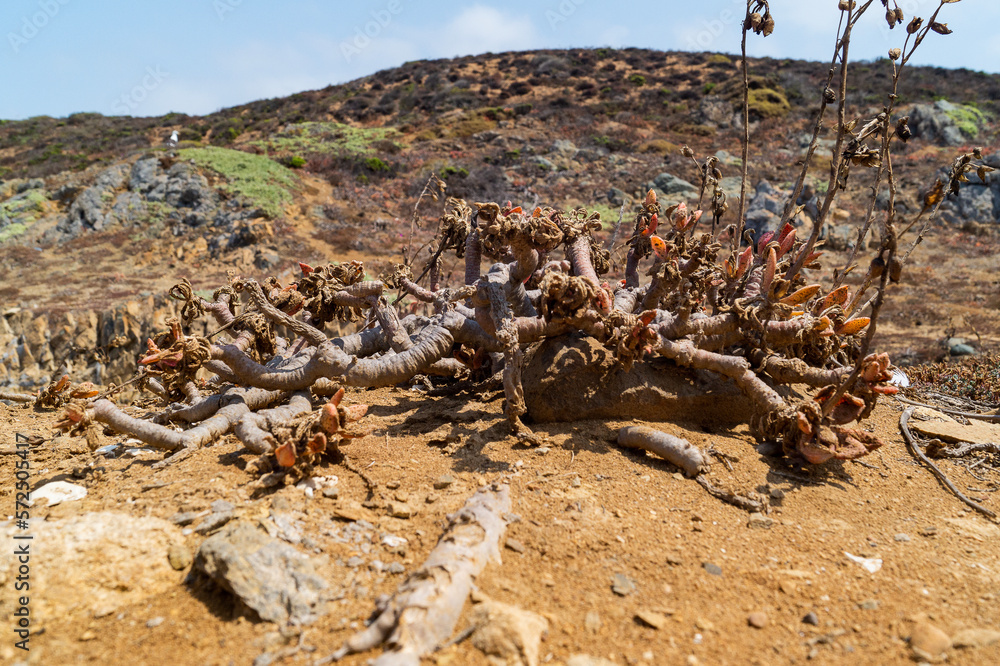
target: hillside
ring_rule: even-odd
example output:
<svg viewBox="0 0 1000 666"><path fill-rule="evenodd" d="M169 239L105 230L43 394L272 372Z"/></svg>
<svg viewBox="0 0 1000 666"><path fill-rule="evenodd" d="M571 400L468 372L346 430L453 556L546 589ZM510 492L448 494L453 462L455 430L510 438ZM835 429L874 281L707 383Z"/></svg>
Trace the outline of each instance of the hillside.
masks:
<svg viewBox="0 0 1000 666"><path fill-rule="evenodd" d="M364 257L375 276L400 257L415 200L432 174L445 180L451 197L597 209L609 231L626 199L635 202L651 187L667 197L697 201L698 170L678 149L687 144L700 156L719 155L723 188L733 202L738 199L740 164L739 72L736 59L719 54L597 49L503 54L410 63L345 84L240 106L202 117L171 114L153 119L77 114L64 119L42 118L0 123L0 295L7 315L0 333L0 383L35 385L59 369L91 370L103 381L126 379L134 365L128 360L109 376L100 357L130 356L149 332L149 323L137 322L122 349L123 322L96 330L94 323L127 300L158 297L181 276L198 286L215 282L229 267L264 275L295 267L295 262ZM914 67L901 90L904 111L926 120L911 123L917 136L897 152L901 210L916 210L919 194L964 146L995 146L1000 76ZM806 146L826 66L801 60L751 60L750 206L762 227L772 223L783 188L789 187ZM979 236L992 230L1000 204L1000 184L969 187L960 200L946 205L943 218ZM875 113L888 72L885 61L852 65L851 111L858 114ZM834 217L831 243L848 244L846 223L863 213L864 182L855 178ZM827 176L822 150L833 142L827 131L813 163L811 183L821 193ZM433 229L434 207L423 206L422 226ZM182 141L175 152L163 145L174 129ZM33 334L24 323L41 319ZM949 316L932 317L940 329ZM47 345L54 338L80 341Z"/></svg>
<svg viewBox="0 0 1000 666"><path fill-rule="evenodd" d="M0 496L12 507L26 457L32 492L53 481L70 482L83 497L32 505L32 654L0 644L2 663L324 664L401 589L435 577L420 569L438 543L460 543L491 530L465 503L472 495L508 494L495 556L453 607L463 610L455 635L421 663L595 666L676 663L903 663L944 654L950 664L1000 662L997 522L966 507L911 455L900 434L901 404L885 384L890 362L913 382L899 396L939 405L913 415L929 454L968 430L995 442L998 425L946 415L947 409L995 411L1000 394L1000 171L974 175L948 198L888 293L871 350L858 385L821 413L829 376L846 377L867 325L818 288L843 275L873 191L869 171L855 169L823 228L822 266L807 265L793 291L750 293L800 250L829 179L834 130L823 128L787 247L775 240L717 281L730 247L684 236L692 219L668 207L706 208L699 163L712 156L728 205L719 229L735 220L741 183L741 78L737 58L720 54L577 48L413 62L347 83L198 116L112 117L90 114L0 122L0 391L50 389L37 404L0 396ZM914 136L894 148L896 226L920 219L928 191L958 157L981 146L984 164L1000 167L1000 75L913 67L897 101ZM829 65L793 60L751 60L747 224L758 236L778 229L784 205L805 158ZM625 240L654 233L653 204L661 205L660 234L684 246L683 262L662 260L650 238L642 277L708 285L697 301L683 288L629 295ZM991 511L1000 482L1000 460L989 442L963 457L935 461L959 489ZM816 424L866 411L859 430L824 430L791 417L792 440L765 437L761 407L745 388L748 374L799 415L816 405ZM415 275L431 264L439 219L455 235L437 271L445 287L457 287L481 251L500 271L476 275L472 292L436 290L421 304L397 266L407 257ZM694 479L659 457L621 447L619 429L646 424L690 443L706 456ZM888 61L852 64L847 117L865 120L879 114L888 83ZM559 289L577 268L579 246L589 263L609 250L599 289L545 301L544 275ZM701 320L723 284L733 327L666 335L657 357L646 333ZM481 238L448 214L447 197L508 203ZM533 255L540 268L514 277L520 251L501 222L560 242ZM741 363L746 373L717 374L679 360L689 342ZM440 353L402 381L373 381L362 370L410 361L432 344ZM8 548L0 556L0 619L13 618L16 561ZM809 359L812 385L763 374L774 358ZM809 457L832 431L863 451L818 463ZM131 383L142 357L159 378L162 403ZM119 411L149 439L94 417L95 402ZM65 403L52 384L65 374L91 403ZM856 294L873 251L868 246L843 284ZM529 431L512 415L514 364ZM490 275L523 297L486 298ZM331 370L314 382L288 383L330 359ZM166 381L196 354L204 354L184 382ZM436 324L459 312L468 339ZM816 321L781 338L768 325ZM540 342L518 327L526 320L546 330ZM883 190L872 205L880 217L891 200ZM368 664L370 649L339 663ZM24 529L9 519L0 528L9 537ZM552 302L572 311L549 317ZM445 566L436 577L462 579Z"/></svg>

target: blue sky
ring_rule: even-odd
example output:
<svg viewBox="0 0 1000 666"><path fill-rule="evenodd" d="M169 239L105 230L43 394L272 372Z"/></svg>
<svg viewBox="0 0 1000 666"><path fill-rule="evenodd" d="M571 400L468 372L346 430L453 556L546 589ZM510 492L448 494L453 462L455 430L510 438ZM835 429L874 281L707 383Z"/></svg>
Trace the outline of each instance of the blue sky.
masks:
<svg viewBox="0 0 1000 666"><path fill-rule="evenodd" d="M739 51L739 23L746 0L644 0L630 3L589 0L515 0L471 2L417 2L413 0L359 0L351 2L236 0L177 0L168 3L131 0L4 0L0 11L0 118L19 119L37 115L63 116L80 111L147 116L173 111L201 114L257 99L275 97L346 81L411 60L526 49L613 46L631 46L670 50ZM941 17L956 33L946 37L931 34L914 60L919 63L1000 72L1000 3L995 0L967 0L946 6ZM750 54L829 61L832 52L838 0L770 0L777 30L767 39L751 36ZM880 3L876 1L855 37L853 53L856 58L875 58L902 44L904 30L887 31ZM909 20L914 13L927 17L937 6L937 0L897 0Z"/></svg>

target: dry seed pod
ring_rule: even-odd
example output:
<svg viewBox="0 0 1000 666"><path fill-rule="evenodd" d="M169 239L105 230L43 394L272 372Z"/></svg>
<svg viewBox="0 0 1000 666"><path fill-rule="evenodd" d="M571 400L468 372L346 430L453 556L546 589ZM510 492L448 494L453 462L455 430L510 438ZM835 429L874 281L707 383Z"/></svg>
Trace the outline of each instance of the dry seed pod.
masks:
<svg viewBox="0 0 1000 666"><path fill-rule="evenodd" d="M922 26L924 20L920 17L914 17L908 25L907 27L907 31L909 35L915 34Z"/></svg>
<svg viewBox="0 0 1000 666"><path fill-rule="evenodd" d="M949 29L946 23L935 22L930 25L931 30L938 34L945 35L951 34L953 31Z"/></svg>

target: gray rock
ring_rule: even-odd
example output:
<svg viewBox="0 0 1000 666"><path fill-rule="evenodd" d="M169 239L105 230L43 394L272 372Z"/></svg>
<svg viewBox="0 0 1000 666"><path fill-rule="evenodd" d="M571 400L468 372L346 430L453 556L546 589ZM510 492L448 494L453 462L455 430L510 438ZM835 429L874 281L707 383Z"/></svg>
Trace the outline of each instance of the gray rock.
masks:
<svg viewBox="0 0 1000 666"><path fill-rule="evenodd" d="M534 164L543 169L549 171L555 171L557 168L554 162L544 157L540 156L536 156L531 160Z"/></svg>
<svg viewBox="0 0 1000 666"><path fill-rule="evenodd" d="M115 199L114 192L123 188L126 181L127 164L120 164L108 168L99 174L94 185L85 189L74 201L70 207L66 218L59 223L57 230L65 236L73 237L86 230L102 230L106 225L105 213L109 203Z"/></svg>
<svg viewBox="0 0 1000 666"><path fill-rule="evenodd" d="M733 104L722 97L717 95L708 95L701 98L698 106L696 118L702 124L711 125L722 129L730 127L733 116Z"/></svg>
<svg viewBox="0 0 1000 666"><path fill-rule="evenodd" d="M15 194L21 194L33 189L44 189L45 183L43 179L39 178L34 178L23 181L17 184L14 189Z"/></svg>
<svg viewBox="0 0 1000 666"><path fill-rule="evenodd" d="M977 355L978 353L974 348L966 344L957 344L949 347L949 354L952 356L968 356Z"/></svg>
<svg viewBox="0 0 1000 666"><path fill-rule="evenodd" d="M713 563L709 562L704 562L702 566L706 572L712 575L721 577L723 574L721 567Z"/></svg>
<svg viewBox="0 0 1000 666"><path fill-rule="evenodd" d="M995 196L992 186L975 182L979 178L972 176L973 183L963 184L957 196L952 194L941 204L941 216L945 221L955 224L961 224L968 221L983 223L996 223L998 219L998 204L1000 204L1000 197Z"/></svg>
<svg viewBox="0 0 1000 666"><path fill-rule="evenodd" d="M897 542L907 542L911 541L911 537L904 533L899 533L894 536L894 540Z"/></svg>
<svg viewBox="0 0 1000 666"><path fill-rule="evenodd" d="M167 204L179 208L188 208L200 211L209 211L217 207L219 202L218 194L208 186L206 178L191 164L180 162L173 165L167 173L166 187L164 200Z"/></svg>
<svg viewBox="0 0 1000 666"><path fill-rule="evenodd" d="M818 626L819 622L818 615L814 612L809 612L802 618L802 622L809 625Z"/></svg>
<svg viewBox="0 0 1000 666"><path fill-rule="evenodd" d="M567 139L559 139L554 141L551 147L551 152L567 157L573 156L577 151L577 146L571 141Z"/></svg>
<svg viewBox="0 0 1000 666"><path fill-rule="evenodd" d="M167 179L160 166L159 158L154 157L148 157L136 161L131 168L129 180L129 190L142 194L147 194L157 188L164 188Z"/></svg>
<svg viewBox="0 0 1000 666"><path fill-rule="evenodd" d="M217 513L229 512L234 510L235 506L230 502L223 500L215 500L210 505L212 512Z"/></svg>
<svg viewBox="0 0 1000 666"><path fill-rule="evenodd" d="M195 566L237 597L264 620L283 623L304 624L314 621L322 612L316 607L327 584L316 573L310 560L291 546L266 535L248 522L237 521L204 541L198 551Z"/></svg>
<svg viewBox="0 0 1000 666"><path fill-rule="evenodd" d="M659 174L651 181L644 185L644 190L655 189L658 195L662 195L668 198L683 198L697 195L697 188L692 184L677 177L669 173L664 172Z"/></svg>
<svg viewBox="0 0 1000 666"><path fill-rule="evenodd" d="M120 194L116 197L111 209L105 216L105 224L109 225L116 224L133 225L145 219L147 210L145 203L140 195L134 192L128 191Z"/></svg>
<svg viewBox="0 0 1000 666"><path fill-rule="evenodd" d="M195 528L195 532L201 534L207 534L221 527L233 519L233 514L229 511L224 512L213 513L208 516Z"/></svg>
<svg viewBox="0 0 1000 666"><path fill-rule="evenodd" d="M619 208L624 203L628 196L624 191L618 188L613 187L607 192L607 197L610 204Z"/></svg>
<svg viewBox="0 0 1000 666"><path fill-rule="evenodd" d="M626 596L635 592L637 588L635 582L622 573L617 573L612 576L612 591L619 596Z"/></svg>
<svg viewBox="0 0 1000 666"><path fill-rule="evenodd" d="M944 145L955 146L962 145L976 136L965 136L952 116L961 111L959 107L945 100L938 100L933 103L915 104L909 113L910 120L909 124L914 136L929 141Z"/></svg>

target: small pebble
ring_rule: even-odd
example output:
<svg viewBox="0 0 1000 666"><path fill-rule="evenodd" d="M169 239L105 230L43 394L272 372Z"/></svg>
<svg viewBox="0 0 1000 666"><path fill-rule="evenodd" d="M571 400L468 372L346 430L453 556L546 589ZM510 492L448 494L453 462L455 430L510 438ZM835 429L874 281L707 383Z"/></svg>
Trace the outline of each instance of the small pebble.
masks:
<svg viewBox="0 0 1000 666"><path fill-rule="evenodd" d="M749 529L771 529L774 520L760 512L755 512L750 515L747 525Z"/></svg>
<svg viewBox="0 0 1000 666"><path fill-rule="evenodd" d="M766 626L767 622L767 615L762 612L754 612L749 614L747 621L750 626L760 629Z"/></svg>
<svg viewBox="0 0 1000 666"><path fill-rule="evenodd" d="M612 578L612 591L619 596L626 596L636 591L636 586L634 582L622 573L615 573Z"/></svg>
<svg viewBox="0 0 1000 666"><path fill-rule="evenodd" d="M548 447L541 447L536 450L536 452L540 455L544 455L550 452L550 448Z"/></svg>
<svg viewBox="0 0 1000 666"><path fill-rule="evenodd" d="M189 511L187 512L179 512L170 517L170 522L182 526L188 525L198 518L201 513L193 511Z"/></svg>
<svg viewBox="0 0 1000 666"><path fill-rule="evenodd" d="M713 563L709 562L705 562L702 566L706 572L712 575L717 576L722 576L722 569L717 565Z"/></svg>
<svg viewBox="0 0 1000 666"><path fill-rule="evenodd" d="M877 610L879 607L879 600L870 599L864 601L860 603L860 608L864 610Z"/></svg>
<svg viewBox="0 0 1000 666"><path fill-rule="evenodd" d="M345 562L345 566L352 568L356 568L364 564L364 559L358 556L354 556L350 558Z"/></svg>
<svg viewBox="0 0 1000 666"><path fill-rule="evenodd" d="M582 483L580 478L581 477L577 476L572 479L571 483L571 487L577 488L581 487Z"/></svg>
<svg viewBox="0 0 1000 666"><path fill-rule="evenodd" d="M785 497L785 493L782 489L778 488L772 488L769 492L771 498L777 500L781 500Z"/></svg>
<svg viewBox="0 0 1000 666"><path fill-rule="evenodd" d="M405 519L411 518L414 514L413 508L408 504L401 502L391 502L389 507L391 516L396 518Z"/></svg>
<svg viewBox="0 0 1000 666"><path fill-rule="evenodd" d="M235 516L230 512L223 512L221 513L213 513L206 517L194 530L198 534L206 534L221 527L230 521Z"/></svg>
<svg viewBox="0 0 1000 666"><path fill-rule="evenodd" d="M151 619L146 622L147 628L154 628L161 625L165 621L165 617L156 617Z"/></svg>
<svg viewBox="0 0 1000 666"><path fill-rule="evenodd" d="M231 503L224 500L216 500L211 503L210 507L213 513L221 513L233 511L236 507Z"/></svg>
<svg viewBox="0 0 1000 666"><path fill-rule="evenodd" d="M600 630L602 623L599 612L591 611L586 614L584 625L587 631L591 633L596 633Z"/></svg>
<svg viewBox="0 0 1000 666"><path fill-rule="evenodd" d="M393 490L400 488L401 484L399 480L394 480L387 483L386 486L388 489Z"/></svg>
<svg viewBox="0 0 1000 666"><path fill-rule="evenodd" d="M322 492L323 496L329 499L337 499L339 496L339 489L335 486L323 488Z"/></svg>
<svg viewBox="0 0 1000 666"><path fill-rule="evenodd" d="M894 540L897 542L907 542L911 541L911 537L904 533L899 533L894 536Z"/></svg>
<svg viewBox="0 0 1000 666"><path fill-rule="evenodd" d="M810 612L802 618L802 622L814 626L819 626L819 620L817 614L814 612Z"/></svg>
<svg viewBox="0 0 1000 666"><path fill-rule="evenodd" d="M454 483L455 480L453 476L449 475L444 475L435 480L433 486L435 489L440 490L447 488Z"/></svg>
<svg viewBox="0 0 1000 666"><path fill-rule="evenodd" d="M950 637L937 627L927 622L919 622L913 628L910 638L910 646L916 657L930 661L938 659L952 647L952 641Z"/></svg>
<svg viewBox="0 0 1000 666"><path fill-rule="evenodd" d="M636 613L635 617L644 624L654 629L660 630L665 625L668 619L663 614L648 610L643 610Z"/></svg>
<svg viewBox="0 0 1000 666"><path fill-rule="evenodd" d="M683 562L679 554L673 553L668 553L666 556L666 562L673 566L680 566Z"/></svg>
<svg viewBox="0 0 1000 666"><path fill-rule="evenodd" d="M385 570L386 571L391 574L401 574L405 572L405 568L402 564L397 562L393 562L388 565Z"/></svg>
<svg viewBox="0 0 1000 666"><path fill-rule="evenodd" d="M525 549L524 545L519 541L515 539L508 538L505 542L506 548L518 553L524 553Z"/></svg>
<svg viewBox="0 0 1000 666"><path fill-rule="evenodd" d="M185 546L181 544L173 544L168 550L168 560L172 568L178 571L186 569L192 562L192 555L189 549Z"/></svg>
<svg viewBox="0 0 1000 666"><path fill-rule="evenodd" d="M435 493L431 493L426 496L425 501L426 503L431 504L435 503L439 499L439 495Z"/></svg>

